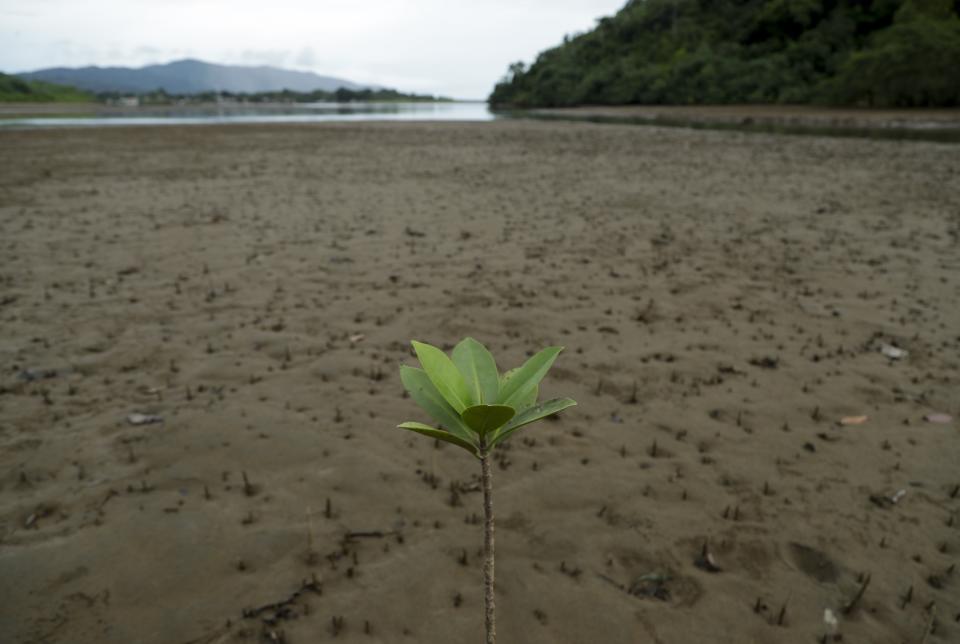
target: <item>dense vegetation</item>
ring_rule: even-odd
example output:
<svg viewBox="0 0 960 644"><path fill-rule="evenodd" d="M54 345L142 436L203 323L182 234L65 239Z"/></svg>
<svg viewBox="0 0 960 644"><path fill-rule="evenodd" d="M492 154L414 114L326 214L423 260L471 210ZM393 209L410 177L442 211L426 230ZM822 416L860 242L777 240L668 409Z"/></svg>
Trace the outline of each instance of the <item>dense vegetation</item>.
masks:
<svg viewBox="0 0 960 644"><path fill-rule="evenodd" d="M391 89L352 89L340 88L334 91L317 90L310 92L298 92L290 90L271 92L244 93L232 92L205 92L186 94L171 94L161 90L139 94L140 103L146 105L161 105L206 103L222 101L256 103L368 102L420 102L447 101L452 100L428 95L407 94ZM98 99L105 102L114 102L131 94L118 92L104 92L96 94Z"/></svg>
<svg viewBox="0 0 960 644"><path fill-rule="evenodd" d="M602 19L592 31L565 39L562 45L541 53L529 69L522 63L511 64L508 75L496 87L488 100L493 104L526 107L592 104L667 104L810 103L899 107L960 105L960 0L631 0L615 16Z"/></svg>
<svg viewBox="0 0 960 644"><path fill-rule="evenodd" d="M0 102L83 102L95 100L91 94L70 87L37 81L27 81L14 76L0 73Z"/></svg>

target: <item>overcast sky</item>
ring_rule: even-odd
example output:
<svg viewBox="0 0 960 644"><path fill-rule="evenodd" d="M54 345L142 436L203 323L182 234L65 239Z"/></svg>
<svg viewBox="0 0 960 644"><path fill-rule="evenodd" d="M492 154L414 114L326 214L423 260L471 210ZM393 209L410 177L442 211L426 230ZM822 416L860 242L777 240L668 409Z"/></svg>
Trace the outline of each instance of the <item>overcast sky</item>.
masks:
<svg viewBox="0 0 960 644"><path fill-rule="evenodd" d="M11 73L55 66L115 65L138 66L189 57L226 64L265 64L303 70L410 91L466 98L485 98L512 61L530 62L541 50L559 44L565 34L592 29L597 18L615 13L627 0L0 0L0 71Z"/></svg>

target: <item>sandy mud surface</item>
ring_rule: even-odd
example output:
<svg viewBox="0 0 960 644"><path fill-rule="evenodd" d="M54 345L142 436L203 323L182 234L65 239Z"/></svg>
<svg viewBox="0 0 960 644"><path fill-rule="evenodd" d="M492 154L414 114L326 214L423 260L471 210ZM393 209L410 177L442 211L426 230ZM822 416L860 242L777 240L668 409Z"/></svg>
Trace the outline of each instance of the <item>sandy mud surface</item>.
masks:
<svg viewBox="0 0 960 644"><path fill-rule="evenodd" d="M580 405L513 438L496 467L498 629L501 643L809 643L840 633L844 642L960 642L960 184L959 148L947 145L544 122L469 124L175 127L0 132L0 641L14 643L459 642L482 641L479 465L463 452L393 428L403 420L428 420L402 392L397 365L412 362L411 337L449 347L467 334L488 343L504 370L547 344L567 346L543 386L543 396L571 396ZM131 424L129 415L158 416L162 422Z"/></svg>
<svg viewBox="0 0 960 644"><path fill-rule="evenodd" d="M764 126L844 131L849 129L882 131L887 130L921 131L931 133L942 131L960 131L960 109L951 108L909 109L873 109L792 105L652 106L632 105L628 106L590 106L531 110L532 114L558 118L639 120L653 122L740 126Z"/></svg>

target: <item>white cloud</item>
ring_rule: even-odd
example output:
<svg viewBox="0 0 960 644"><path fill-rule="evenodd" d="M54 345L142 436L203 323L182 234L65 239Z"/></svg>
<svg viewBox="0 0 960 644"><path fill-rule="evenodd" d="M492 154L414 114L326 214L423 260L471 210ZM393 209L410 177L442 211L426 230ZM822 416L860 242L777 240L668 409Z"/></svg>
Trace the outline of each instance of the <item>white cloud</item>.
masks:
<svg viewBox="0 0 960 644"><path fill-rule="evenodd" d="M256 65L263 65L279 67L284 67L290 57L290 53L288 50L276 49L258 50L260 49L247 49L239 52L239 60L245 64Z"/></svg>
<svg viewBox="0 0 960 644"><path fill-rule="evenodd" d="M309 69L315 67L319 62L316 55L311 47L303 47L297 55L294 64L301 68L307 68Z"/></svg>
<svg viewBox="0 0 960 644"><path fill-rule="evenodd" d="M0 70L9 72L56 66L152 64L189 56L220 63L279 65L405 90L483 99L512 61L531 61L539 51L560 43L566 33L591 29L598 17L614 13L626 0L370 0L361 2L338 0L111 0L0 0Z"/></svg>

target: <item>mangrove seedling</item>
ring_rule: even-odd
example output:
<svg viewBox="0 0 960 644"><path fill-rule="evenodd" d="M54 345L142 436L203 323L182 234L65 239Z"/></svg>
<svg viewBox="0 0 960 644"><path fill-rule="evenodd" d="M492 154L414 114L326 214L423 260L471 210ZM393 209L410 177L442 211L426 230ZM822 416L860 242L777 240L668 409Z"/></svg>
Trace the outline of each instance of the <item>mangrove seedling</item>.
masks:
<svg viewBox="0 0 960 644"><path fill-rule="evenodd" d="M401 381L414 401L422 407L440 427L435 427L418 422L403 422L398 427L461 447L480 460L484 511L484 575L486 644L495 644L494 559L494 517L492 503L491 452L521 428L573 406L576 402L568 398L560 398L538 403L539 385L563 347L549 347L537 353L518 368L500 374L493 357L483 344L468 336L453 348L452 358L436 347L413 340L412 345L423 369L402 365L400 369Z"/></svg>

